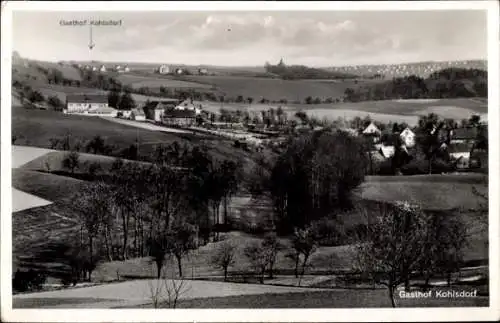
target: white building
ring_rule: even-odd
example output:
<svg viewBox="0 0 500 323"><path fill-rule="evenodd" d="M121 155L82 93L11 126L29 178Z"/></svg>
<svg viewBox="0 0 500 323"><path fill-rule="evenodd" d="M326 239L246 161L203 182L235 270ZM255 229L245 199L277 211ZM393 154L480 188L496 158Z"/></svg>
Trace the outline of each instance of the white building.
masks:
<svg viewBox="0 0 500 323"><path fill-rule="evenodd" d="M123 72L129 72L130 70L130 69L126 64L123 70L125 71Z"/></svg>
<svg viewBox="0 0 500 323"><path fill-rule="evenodd" d="M165 65L161 65L158 69L158 72L161 74L168 74L170 73L170 69L169 66Z"/></svg>
<svg viewBox="0 0 500 323"><path fill-rule="evenodd" d="M101 65L99 69L100 72L106 72L106 68L105 65Z"/></svg>
<svg viewBox="0 0 500 323"><path fill-rule="evenodd" d="M415 146L415 133L412 131L407 127L407 128L402 131L400 135L401 138L405 145L405 146L410 148Z"/></svg>
<svg viewBox="0 0 500 323"><path fill-rule="evenodd" d="M177 105L174 109L177 110L186 110L195 111L196 115L200 114L202 111L203 110L199 107L196 107L190 99L186 100Z"/></svg>
<svg viewBox="0 0 500 323"><path fill-rule="evenodd" d="M71 114L100 115L116 116L117 112L116 110L108 106L108 100L106 95L77 94L78 95L68 95L66 98L66 107L63 111L64 113Z"/></svg>
<svg viewBox="0 0 500 323"><path fill-rule="evenodd" d="M368 135L380 135L381 133L381 132L376 125L372 122L363 130L363 134Z"/></svg>

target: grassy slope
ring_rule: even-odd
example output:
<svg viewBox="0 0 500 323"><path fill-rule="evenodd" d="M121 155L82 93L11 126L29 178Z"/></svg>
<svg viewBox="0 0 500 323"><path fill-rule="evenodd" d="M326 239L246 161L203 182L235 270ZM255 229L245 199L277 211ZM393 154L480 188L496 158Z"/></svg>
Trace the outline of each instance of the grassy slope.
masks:
<svg viewBox="0 0 500 323"><path fill-rule="evenodd" d="M103 90L92 88L83 87L67 86L51 84L42 83L38 82L30 82L32 87L37 90L41 93L46 97L52 96L56 96L63 102L65 102L67 95L74 94L99 94L106 95L109 93ZM132 96L136 103L140 105L149 100L165 100L165 98L152 96L147 96L133 93Z"/></svg>
<svg viewBox="0 0 500 323"><path fill-rule="evenodd" d="M50 148L50 138L62 138L69 132L73 138L77 138L84 141L91 140L94 136L99 135L105 138L107 144L113 144L120 148L125 148L134 143L138 136L143 143L170 143L176 140L181 141L180 137L165 133L145 130L132 127L108 121L98 117L94 117L70 115L65 115L57 112L49 111L29 110L21 108L15 108L12 112L12 133L18 136L19 140L15 144L46 148ZM141 153L146 153L150 152L152 148L151 144L141 145Z"/></svg>
<svg viewBox="0 0 500 323"><path fill-rule="evenodd" d="M68 201L72 194L78 191L81 186L84 182L71 178L21 169L14 169L12 175L12 186L20 190L54 202L53 204L46 206L29 209L13 213L12 217L13 239L13 253L14 271L17 266L21 258L31 262L37 254L47 250L47 247L63 239L68 238L68 234L75 232L78 228L74 219L75 215L71 211L68 206ZM43 265L43 263L50 263L52 259L46 258L40 260L38 265Z"/></svg>

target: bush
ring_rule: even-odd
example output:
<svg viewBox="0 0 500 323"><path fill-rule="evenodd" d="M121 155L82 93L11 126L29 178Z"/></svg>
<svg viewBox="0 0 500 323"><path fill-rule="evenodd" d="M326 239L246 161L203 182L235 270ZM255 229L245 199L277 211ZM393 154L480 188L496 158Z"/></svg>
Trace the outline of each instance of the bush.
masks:
<svg viewBox="0 0 500 323"><path fill-rule="evenodd" d="M331 219L325 217L319 220L312 222L311 225L317 240L317 243L322 246L334 246L343 245L345 238L345 233L338 229L342 227L337 220Z"/></svg>
<svg viewBox="0 0 500 323"><path fill-rule="evenodd" d="M428 160L418 158L411 161L407 164L402 167L401 171L403 175L417 175L428 174ZM437 159L432 162L432 173L437 174L445 172L452 172L456 170L453 164L441 159Z"/></svg>
<svg viewBox="0 0 500 323"><path fill-rule="evenodd" d="M19 292L34 291L38 291L42 289L43 285L46 281L47 275L40 271L35 271L32 269L26 272L21 271L18 269L15 274L13 280L12 284L13 290Z"/></svg>

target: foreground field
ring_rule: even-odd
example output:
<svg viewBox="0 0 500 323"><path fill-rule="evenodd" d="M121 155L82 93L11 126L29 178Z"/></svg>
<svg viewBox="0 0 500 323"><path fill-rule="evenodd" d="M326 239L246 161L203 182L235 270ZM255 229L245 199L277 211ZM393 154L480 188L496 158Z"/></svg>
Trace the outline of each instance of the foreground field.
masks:
<svg viewBox="0 0 500 323"><path fill-rule="evenodd" d="M386 289L336 289L332 290L228 283L195 281L186 281L186 289L179 301L177 308L204 308L208 309L227 308L245 308L249 309L262 308L342 308L391 307ZM107 285L33 294L18 295L13 298L13 308L152 308L151 301L151 288L155 286L155 282L150 280L139 280ZM471 298L444 298L432 297L428 299L407 299L396 297L397 307L450 307L489 306L489 296L479 295ZM433 289L434 296L437 290L464 290L472 292L476 289L467 286L450 288Z"/></svg>

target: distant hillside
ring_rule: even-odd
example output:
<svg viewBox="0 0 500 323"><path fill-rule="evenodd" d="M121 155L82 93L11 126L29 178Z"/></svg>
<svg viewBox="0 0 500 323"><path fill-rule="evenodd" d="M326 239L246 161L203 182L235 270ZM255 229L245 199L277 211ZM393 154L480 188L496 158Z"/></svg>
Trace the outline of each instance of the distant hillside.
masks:
<svg viewBox="0 0 500 323"><path fill-rule="evenodd" d="M325 67L324 69L328 71L341 72L352 74L362 77L371 77L376 76L380 78L390 79L394 77L401 77L413 75L419 76L425 78L438 71L448 68L466 68L487 70L487 61L483 60L464 60L462 61L449 61L437 62L433 61L398 64L361 65L353 65L334 67Z"/></svg>
<svg viewBox="0 0 500 323"><path fill-rule="evenodd" d="M294 65L288 66L284 64L282 60L276 65L272 65L266 62L265 68L266 72L274 74L286 80L311 79L350 79L358 77L355 75L342 72L333 71L329 71L322 69L317 68L313 68L302 65Z"/></svg>
<svg viewBox="0 0 500 323"><path fill-rule="evenodd" d="M430 98L434 99L451 98L487 97L487 84L488 80L487 71L480 69L448 68L431 74L426 79L414 75L394 78L390 81L368 84L360 86L355 89L351 88L346 89L344 93L344 100L348 102L352 102L395 99L421 99Z"/></svg>

